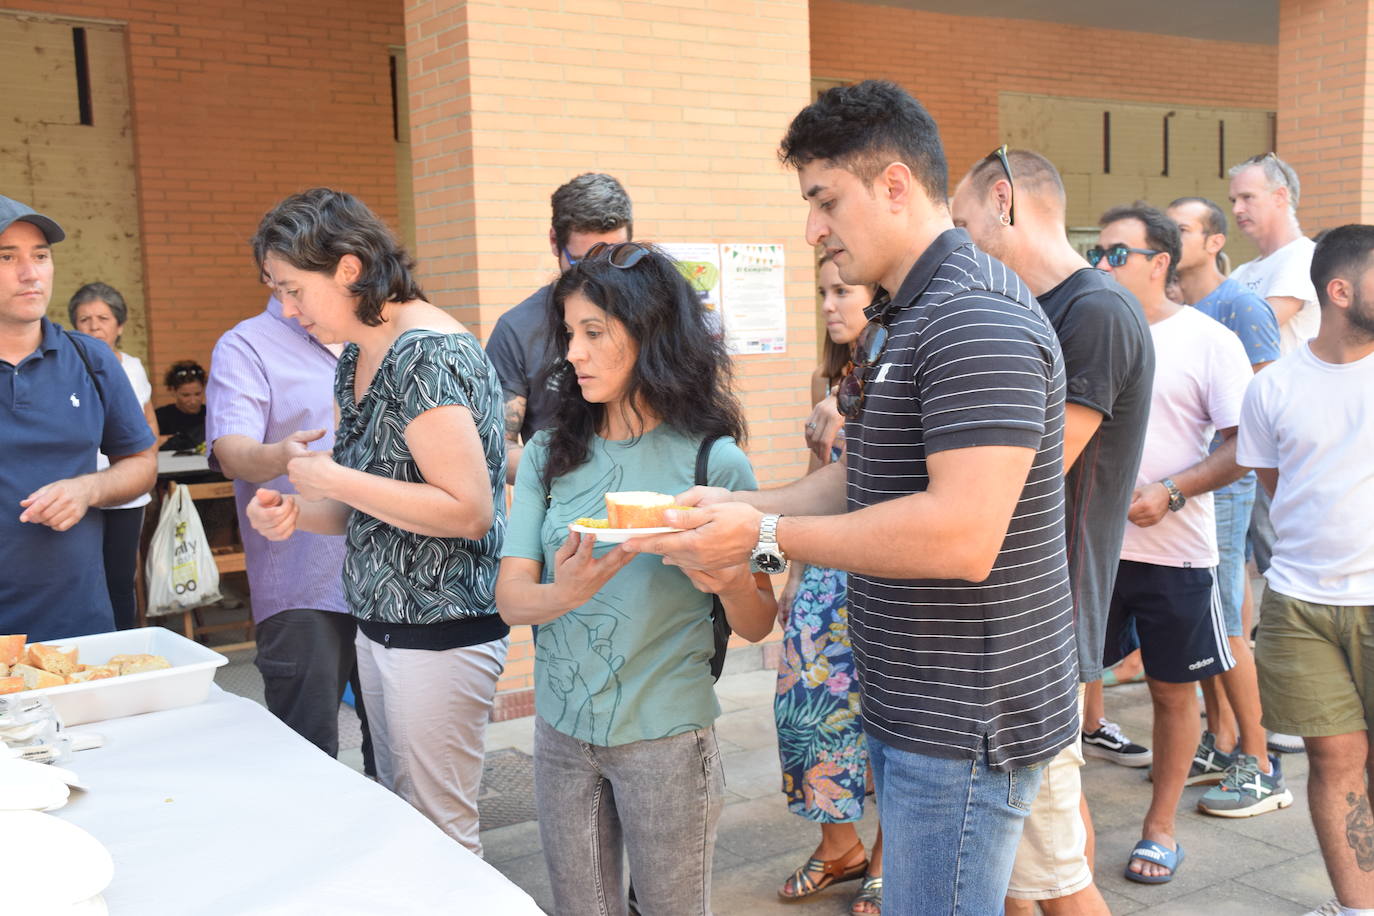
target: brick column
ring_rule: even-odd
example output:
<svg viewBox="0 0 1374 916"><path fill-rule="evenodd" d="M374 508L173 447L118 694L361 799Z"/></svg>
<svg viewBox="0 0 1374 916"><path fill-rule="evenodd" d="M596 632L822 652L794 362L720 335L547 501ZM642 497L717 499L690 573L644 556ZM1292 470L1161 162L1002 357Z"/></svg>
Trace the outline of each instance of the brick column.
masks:
<svg viewBox="0 0 1374 916"><path fill-rule="evenodd" d="M1278 72L1277 152L1296 169L1303 185L1299 216L1306 233L1351 222L1374 223L1374 3L1369 0L1280 0Z"/></svg>
<svg viewBox="0 0 1374 916"><path fill-rule="evenodd" d="M808 0L778 0L742 5L726 0L656 0L652 2L529 0L518 5L491 0L406 0L405 9L418 256L426 294L485 337L497 317L555 276L556 263L549 250L550 195L556 187L583 171L604 171L622 180L634 202L638 240L785 243L787 260L788 334L786 354L742 356L735 362L750 429L749 453L761 482L791 480L806 470L800 427L809 410L808 387L817 358L813 254L802 238L806 212L794 175L777 164L776 147L789 121L810 99ZM506 693L529 685L528 634L520 627L501 688Z"/></svg>

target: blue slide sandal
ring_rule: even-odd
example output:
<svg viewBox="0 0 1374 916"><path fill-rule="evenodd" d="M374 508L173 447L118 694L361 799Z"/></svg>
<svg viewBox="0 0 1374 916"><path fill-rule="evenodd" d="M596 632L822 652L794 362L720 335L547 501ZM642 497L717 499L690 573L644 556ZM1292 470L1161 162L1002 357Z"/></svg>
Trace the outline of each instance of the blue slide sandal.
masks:
<svg viewBox="0 0 1374 916"><path fill-rule="evenodd" d="M1184 851L1181 845L1176 843L1177 849L1171 850L1156 842L1142 839L1133 849L1130 858L1152 862L1170 870L1168 874L1155 876L1148 876L1131 870L1129 859L1124 872L1124 878L1135 882L1147 884L1161 884L1170 882L1175 876L1184 858Z"/></svg>

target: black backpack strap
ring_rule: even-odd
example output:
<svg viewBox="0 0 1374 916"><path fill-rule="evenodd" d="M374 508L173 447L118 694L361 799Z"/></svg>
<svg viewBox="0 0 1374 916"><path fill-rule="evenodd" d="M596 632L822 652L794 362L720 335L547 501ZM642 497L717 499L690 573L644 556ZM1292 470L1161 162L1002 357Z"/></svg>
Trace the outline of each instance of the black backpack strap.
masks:
<svg viewBox="0 0 1374 916"><path fill-rule="evenodd" d="M728 647L728 642L732 631L727 619L723 605L717 595L712 595L713 654L709 661L709 667L713 680L718 680L722 673ZM709 456L714 443L723 436L715 435L706 437L702 442L697 453L694 477L694 483L698 486L708 486Z"/></svg>
<svg viewBox="0 0 1374 916"><path fill-rule="evenodd" d="M65 329L61 330L73 346L90 377L95 388L103 409L106 401L102 385L90 359L82 344L78 342L77 337Z"/></svg>
<svg viewBox="0 0 1374 916"><path fill-rule="evenodd" d="M696 458L694 478L694 484L698 486L708 486L709 460L710 452L715 442L725 436L719 435L705 437L700 446Z"/></svg>

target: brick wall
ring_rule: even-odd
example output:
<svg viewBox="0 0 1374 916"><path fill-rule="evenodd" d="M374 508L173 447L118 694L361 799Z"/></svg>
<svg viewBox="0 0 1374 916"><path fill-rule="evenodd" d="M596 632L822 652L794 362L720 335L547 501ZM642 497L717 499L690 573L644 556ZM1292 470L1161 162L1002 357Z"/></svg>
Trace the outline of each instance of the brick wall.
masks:
<svg viewBox="0 0 1374 916"><path fill-rule="evenodd" d="M1299 217L1307 233L1351 222L1374 223L1374 92L1374 13L1368 0L1280 0L1280 44L1278 60L1278 151L1297 171L1302 183Z"/></svg>
<svg viewBox="0 0 1374 916"><path fill-rule="evenodd" d="M750 453L762 481L790 480L805 468L799 437L815 350L812 254L802 239L805 210L793 176L777 165L775 148L789 120L810 98L806 0L656 0L650 2L530 0L517 4L427 0L406 5L406 47L409 64L418 246L428 294L485 335L498 315L550 279L557 267L547 245L551 191L576 174L592 170L613 173L624 183L636 206L636 237L644 240L786 243L790 334L786 355L741 357L737 366L751 430ZM501 688L516 691L531 683L526 629L519 629Z"/></svg>
<svg viewBox="0 0 1374 916"><path fill-rule="evenodd" d="M1276 106L1275 47L1063 25L1036 21L962 17L837 0L813 0L811 7L812 73L817 79L855 80L878 77L895 80L921 99L940 125L953 183L976 161L1001 142L998 116L999 92L1015 92L1094 99L1164 103L1199 107L1272 109Z"/></svg>
<svg viewBox="0 0 1374 916"><path fill-rule="evenodd" d="M126 22L140 219L149 320L150 365L157 404L169 400L157 379L176 359L193 358L208 366L213 343L231 324L262 309L265 298L253 270L247 242L263 212L287 193L320 184L351 190L394 224L397 208L387 45L402 42L402 9L395 0L337 0L326 9L298 0L207 0L190 6L171 0L20 0L25 10L56 15L113 19Z"/></svg>

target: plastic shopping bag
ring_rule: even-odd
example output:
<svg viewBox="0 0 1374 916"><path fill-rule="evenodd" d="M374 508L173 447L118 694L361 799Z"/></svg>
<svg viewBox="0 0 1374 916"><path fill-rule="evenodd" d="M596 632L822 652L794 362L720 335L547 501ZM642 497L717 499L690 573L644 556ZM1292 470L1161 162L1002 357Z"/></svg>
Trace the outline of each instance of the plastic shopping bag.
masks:
<svg viewBox="0 0 1374 916"><path fill-rule="evenodd" d="M186 487L174 485L163 503L158 523L149 548L146 564L148 591L148 617L183 611L220 600L218 569L195 507Z"/></svg>

